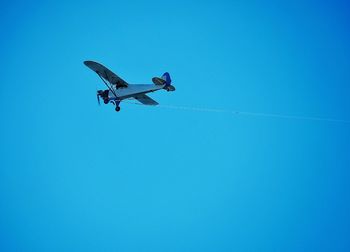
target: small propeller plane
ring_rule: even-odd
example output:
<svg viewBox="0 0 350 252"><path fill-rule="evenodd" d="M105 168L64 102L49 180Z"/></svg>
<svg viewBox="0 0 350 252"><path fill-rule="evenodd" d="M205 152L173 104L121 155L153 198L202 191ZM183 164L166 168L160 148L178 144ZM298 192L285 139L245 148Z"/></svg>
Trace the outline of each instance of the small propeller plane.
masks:
<svg viewBox="0 0 350 252"><path fill-rule="evenodd" d="M107 68L101 64L93 61L84 61L84 64L97 74L101 79L107 87L109 89L103 90L97 90L97 100L100 105L100 98L102 98L105 104L111 103L115 105L115 109L117 112L121 110L119 105L122 100L129 99L135 99L141 103L145 105L158 105L158 102L157 102L145 94L148 93L163 89L170 91L175 91L175 87L171 85L171 79L169 73L165 73L160 77L153 77L152 80L153 84L129 84Z"/></svg>

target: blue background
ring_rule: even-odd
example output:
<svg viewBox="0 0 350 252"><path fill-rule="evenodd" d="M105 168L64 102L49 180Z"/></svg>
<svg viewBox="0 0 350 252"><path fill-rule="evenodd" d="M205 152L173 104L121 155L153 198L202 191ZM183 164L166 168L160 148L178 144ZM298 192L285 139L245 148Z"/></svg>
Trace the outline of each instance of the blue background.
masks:
<svg viewBox="0 0 350 252"><path fill-rule="evenodd" d="M161 91L151 95L156 101L167 105L244 111L350 120L350 62L349 5L344 1L178 1L102 1L1 1L0 82L1 137L0 154L0 251L350 251L349 183L350 153L350 123L266 117L143 106L123 103L121 113L115 113L112 105L97 107L95 88L105 88L97 76L82 64L84 60L96 60L110 68L130 83L145 83L166 71L170 72L177 90L172 93Z"/></svg>

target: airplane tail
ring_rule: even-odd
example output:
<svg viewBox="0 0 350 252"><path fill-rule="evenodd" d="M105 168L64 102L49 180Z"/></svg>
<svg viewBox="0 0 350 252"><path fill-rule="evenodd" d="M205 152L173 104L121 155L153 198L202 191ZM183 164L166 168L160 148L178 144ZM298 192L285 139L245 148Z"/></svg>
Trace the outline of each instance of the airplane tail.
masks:
<svg viewBox="0 0 350 252"><path fill-rule="evenodd" d="M165 84L164 89L168 91L175 91L175 87L171 85L171 81L172 83L170 75L168 72L165 72L162 76L161 78L165 81Z"/></svg>
<svg viewBox="0 0 350 252"><path fill-rule="evenodd" d="M168 91L175 91L175 87L171 85L172 80L171 79L170 74L167 72L165 72L162 76L161 78L157 77L154 77L152 80L154 84L159 85L166 85L162 88Z"/></svg>
<svg viewBox="0 0 350 252"><path fill-rule="evenodd" d="M166 87L168 84L168 86L171 85L171 78L169 73L167 72L166 72L162 75L161 80L162 78L165 82Z"/></svg>

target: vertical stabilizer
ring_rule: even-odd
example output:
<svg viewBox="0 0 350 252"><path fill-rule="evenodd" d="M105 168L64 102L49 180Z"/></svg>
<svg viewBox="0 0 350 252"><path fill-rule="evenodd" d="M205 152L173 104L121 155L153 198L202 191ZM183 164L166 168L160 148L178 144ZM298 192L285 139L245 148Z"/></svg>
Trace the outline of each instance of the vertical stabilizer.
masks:
<svg viewBox="0 0 350 252"><path fill-rule="evenodd" d="M167 72L165 72L162 76L161 78L166 82L166 86L172 85L171 84L171 78L169 73Z"/></svg>

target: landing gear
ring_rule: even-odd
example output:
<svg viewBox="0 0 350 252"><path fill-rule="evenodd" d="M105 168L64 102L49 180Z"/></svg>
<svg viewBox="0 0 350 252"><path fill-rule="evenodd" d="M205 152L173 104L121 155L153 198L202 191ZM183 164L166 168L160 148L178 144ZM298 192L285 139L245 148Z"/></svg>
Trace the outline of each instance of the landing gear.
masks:
<svg viewBox="0 0 350 252"><path fill-rule="evenodd" d="M115 100L115 104L116 108L115 106L115 111L118 112L120 111L120 105L119 107L120 101L121 100Z"/></svg>
<svg viewBox="0 0 350 252"><path fill-rule="evenodd" d="M104 99L104 104L108 104L109 103L108 99Z"/></svg>

